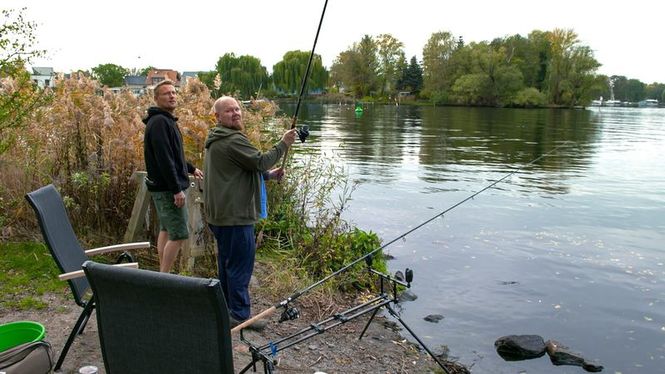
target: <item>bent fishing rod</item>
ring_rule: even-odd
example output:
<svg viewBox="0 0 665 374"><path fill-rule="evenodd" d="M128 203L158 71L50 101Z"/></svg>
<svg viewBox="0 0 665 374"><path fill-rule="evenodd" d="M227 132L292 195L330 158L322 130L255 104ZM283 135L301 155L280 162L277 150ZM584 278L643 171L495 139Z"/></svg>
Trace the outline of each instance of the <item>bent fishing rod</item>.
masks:
<svg viewBox="0 0 665 374"><path fill-rule="evenodd" d="M302 79L298 98L290 129L296 128L299 111L303 98L312 64L319 35L327 6L328 0L325 0L323 8L313 44L310 54L306 70ZM297 130L298 136L301 142L304 142L309 135L309 131L308 126L303 126L301 129ZM283 169L286 163L289 149L287 148L283 158L282 167Z"/></svg>
<svg viewBox="0 0 665 374"><path fill-rule="evenodd" d="M472 199L501 182L529 166L550 155L569 143L570 142L566 141L547 152L535 158L529 162L517 168L481 189L440 212L411 229L403 233L380 247L369 252L316 282L296 292L290 296L240 324L232 329L231 332L236 332L273 313L280 307L286 308L293 301L334 277L342 273L358 263L371 257L375 254L426 225Z"/></svg>

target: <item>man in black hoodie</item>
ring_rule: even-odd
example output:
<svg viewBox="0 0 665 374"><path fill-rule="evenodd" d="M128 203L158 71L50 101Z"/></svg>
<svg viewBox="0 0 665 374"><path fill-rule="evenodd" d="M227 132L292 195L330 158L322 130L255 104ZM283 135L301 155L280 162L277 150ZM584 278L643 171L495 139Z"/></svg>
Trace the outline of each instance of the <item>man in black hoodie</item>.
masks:
<svg viewBox="0 0 665 374"><path fill-rule="evenodd" d="M148 115L143 121L146 125L144 140L144 156L146 164L147 176L145 182L153 200L160 223L160 231L158 236L157 245L160 268L160 272L170 272L182 245L189 235L188 228L185 190L189 187L189 173L198 178L203 178L203 172L185 160L182 137L177 124L177 118L173 115L177 104L175 87L173 82L169 80L163 80L154 87L154 98L157 106L148 108Z"/></svg>

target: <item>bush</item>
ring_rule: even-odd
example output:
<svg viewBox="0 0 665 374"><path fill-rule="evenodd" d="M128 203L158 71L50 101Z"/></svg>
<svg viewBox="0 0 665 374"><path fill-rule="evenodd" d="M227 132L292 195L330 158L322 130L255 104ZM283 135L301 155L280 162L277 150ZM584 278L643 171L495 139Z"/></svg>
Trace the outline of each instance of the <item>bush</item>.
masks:
<svg viewBox="0 0 665 374"><path fill-rule="evenodd" d="M546 96L535 88L531 87L520 90L516 95L511 102L512 105L519 107L523 107L527 108L534 107L541 107L546 105L547 101Z"/></svg>

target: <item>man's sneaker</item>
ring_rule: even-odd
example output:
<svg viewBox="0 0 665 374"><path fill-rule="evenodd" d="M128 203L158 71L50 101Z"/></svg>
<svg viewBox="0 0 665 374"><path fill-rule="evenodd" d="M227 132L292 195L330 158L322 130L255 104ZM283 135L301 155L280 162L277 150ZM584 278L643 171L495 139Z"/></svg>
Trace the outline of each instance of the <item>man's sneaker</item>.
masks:
<svg viewBox="0 0 665 374"><path fill-rule="evenodd" d="M245 329L259 332L264 330L267 325L267 321L263 320L257 320L251 324L243 328ZM231 316L229 316L230 325L232 329L244 322L245 321L240 321Z"/></svg>

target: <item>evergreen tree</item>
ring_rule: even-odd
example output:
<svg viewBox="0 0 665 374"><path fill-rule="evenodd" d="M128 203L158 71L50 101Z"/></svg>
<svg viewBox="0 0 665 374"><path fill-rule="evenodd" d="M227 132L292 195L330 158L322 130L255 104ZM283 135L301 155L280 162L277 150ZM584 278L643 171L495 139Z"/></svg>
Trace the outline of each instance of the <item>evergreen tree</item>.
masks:
<svg viewBox="0 0 665 374"><path fill-rule="evenodd" d="M416 56L413 56L410 60L409 64L403 69L401 77L398 83L398 89L401 91L408 91L415 94L419 93L422 88L423 82L423 71L420 65L417 61Z"/></svg>

